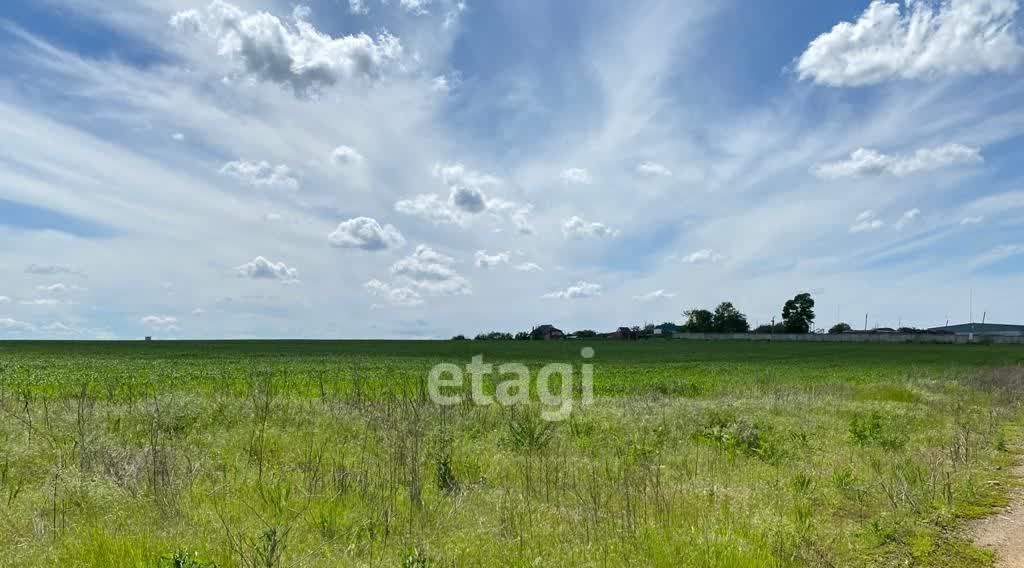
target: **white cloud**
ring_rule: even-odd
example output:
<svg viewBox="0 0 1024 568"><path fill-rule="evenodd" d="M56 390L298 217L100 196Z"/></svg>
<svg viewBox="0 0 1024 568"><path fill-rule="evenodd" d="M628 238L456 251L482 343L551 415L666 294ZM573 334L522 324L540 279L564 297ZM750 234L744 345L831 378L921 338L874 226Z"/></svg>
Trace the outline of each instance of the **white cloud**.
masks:
<svg viewBox="0 0 1024 568"><path fill-rule="evenodd" d="M456 185L466 185L479 188L479 187L498 184L501 180L494 176L466 168L465 165L459 162L453 163L439 163L434 165L432 171L432 175L441 180L443 184L450 187Z"/></svg>
<svg viewBox="0 0 1024 568"><path fill-rule="evenodd" d="M321 32L303 18L303 11L296 12L290 24L267 12L248 13L222 0L214 0L203 16L193 11L180 12L171 18L172 25L180 31L193 33L205 28L217 41L217 54L228 59L246 74L265 81L290 86L298 96L306 94L312 89L356 78L375 79L398 67L403 55L403 48L398 38L383 30L376 38L362 33L335 38Z"/></svg>
<svg viewBox="0 0 1024 568"><path fill-rule="evenodd" d="M358 217L340 223L336 230L327 236L331 246L338 248L360 249L366 251L375 252L400 247L405 244L405 240L397 228L391 225L381 225L376 219L365 217Z"/></svg>
<svg viewBox="0 0 1024 568"><path fill-rule="evenodd" d="M375 279L364 284L364 287L372 294L376 296L383 297L390 305L405 307L421 306L424 302L420 294L411 288L407 287L396 287Z"/></svg>
<svg viewBox="0 0 1024 568"><path fill-rule="evenodd" d="M20 304L28 306L55 306L61 303L59 300L51 298L37 298L39 299L25 300L21 301Z"/></svg>
<svg viewBox="0 0 1024 568"><path fill-rule="evenodd" d="M534 272L543 271L543 268L539 265L535 263L531 262L527 262L516 265L514 268L515 270L523 272Z"/></svg>
<svg viewBox="0 0 1024 568"><path fill-rule="evenodd" d="M637 166L637 171L639 174L651 177L670 177L673 175L671 170L659 163L647 161L642 163Z"/></svg>
<svg viewBox="0 0 1024 568"><path fill-rule="evenodd" d="M475 253L475 263L476 267L489 269L497 266L501 264L509 264L511 259L511 252L500 252L494 255L489 255L485 250L480 250Z"/></svg>
<svg viewBox="0 0 1024 568"><path fill-rule="evenodd" d="M472 289L468 281L457 272L454 267L454 259L438 252L426 245L419 245L411 255L398 261L392 266L391 271L394 276L403 278L415 287L432 293L444 295L460 295L472 293Z"/></svg>
<svg viewBox="0 0 1024 568"><path fill-rule="evenodd" d="M983 162L979 148L955 144L948 144L940 147L919 149L914 154L906 156L887 155L871 149L861 148L853 152L847 160L819 165L811 171L820 178L830 180L871 175L887 174L897 176L904 176L958 165L973 164Z"/></svg>
<svg viewBox="0 0 1024 568"><path fill-rule="evenodd" d="M180 132L179 132L172 134L171 138L176 141L181 142L185 141L186 138L184 134Z"/></svg>
<svg viewBox="0 0 1024 568"><path fill-rule="evenodd" d="M401 200L395 203L395 210L400 213L421 218L436 224L459 224L463 221L458 211L454 210L447 201L442 201L436 194L420 194L411 199Z"/></svg>
<svg viewBox="0 0 1024 568"><path fill-rule="evenodd" d="M431 0L400 0L400 6L406 11L415 15L424 15L429 13L427 7L431 4Z"/></svg>
<svg viewBox="0 0 1024 568"><path fill-rule="evenodd" d="M691 264L716 263L725 260L725 256L710 249L703 249L685 256L680 260L684 263Z"/></svg>
<svg viewBox="0 0 1024 568"><path fill-rule="evenodd" d="M83 276L84 274L77 270L66 266L54 265L37 265L33 264L26 267L26 273L35 275L50 276L64 274Z"/></svg>
<svg viewBox="0 0 1024 568"><path fill-rule="evenodd" d="M349 9L350 13L360 15L365 15L369 13L369 10L366 4L366 0L349 0Z"/></svg>
<svg viewBox="0 0 1024 568"><path fill-rule="evenodd" d="M593 180L590 174L586 169L580 168L569 168L562 171L559 177L565 184L582 185L588 185L593 183Z"/></svg>
<svg viewBox="0 0 1024 568"><path fill-rule="evenodd" d="M438 75L432 79L431 84L431 90L438 93L448 93L451 91L451 87L449 79L444 75Z"/></svg>
<svg viewBox="0 0 1024 568"><path fill-rule="evenodd" d="M1020 244L1009 244L1005 245L1001 245L984 254L977 257L970 261L971 268L978 268L997 263L1012 257L1024 254L1024 245Z"/></svg>
<svg viewBox="0 0 1024 568"><path fill-rule="evenodd" d="M170 331L178 330L178 319L175 317L163 315L149 315L140 319L140 323L145 326L155 330Z"/></svg>
<svg viewBox="0 0 1024 568"><path fill-rule="evenodd" d="M545 299L583 299L595 297L602 293L602 286L597 284L584 281L580 281L576 284L570 286L564 290L553 291L542 296Z"/></svg>
<svg viewBox="0 0 1024 568"><path fill-rule="evenodd" d="M0 318L0 330L17 332L24 331L29 331L33 329L33 326L29 323L16 320L9 318Z"/></svg>
<svg viewBox="0 0 1024 568"><path fill-rule="evenodd" d="M563 235L569 239L580 239L590 237L596 237L601 238L618 236L619 231L610 228L599 222L588 222L577 216L573 216L563 221L562 228Z"/></svg>
<svg viewBox="0 0 1024 568"><path fill-rule="evenodd" d="M331 157L331 162L335 165L355 165L362 164L365 160L364 156L357 150L349 146L342 145L333 150Z"/></svg>
<svg viewBox="0 0 1024 568"><path fill-rule="evenodd" d="M11 302L11 300L9 297L5 296L0 296L0 304L6 304Z"/></svg>
<svg viewBox="0 0 1024 568"><path fill-rule="evenodd" d="M660 289L638 296L634 296L634 300L642 302L650 302L674 298L676 294L668 292L662 289Z"/></svg>
<svg viewBox="0 0 1024 568"><path fill-rule="evenodd" d="M962 219L960 223L962 226L982 223L984 220L984 216L974 216L970 217L966 217Z"/></svg>
<svg viewBox="0 0 1024 568"><path fill-rule="evenodd" d="M188 9L175 14L170 18L169 23L174 29L180 32L196 34L204 30L203 20L201 14L196 9Z"/></svg>
<svg viewBox="0 0 1024 568"><path fill-rule="evenodd" d="M528 219L533 206L528 204L524 205L503 199L488 197L482 188L500 184L501 180L496 177L468 169L462 163L434 164L432 175L450 188L448 199L444 201L436 194L421 194L414 197L396 202L395 210L403 214L419 217L436 224L464 225L471 217L487 212L500 219L507 216L509 222L513 224L519 234L532 234L534 230Z"/></svg>
<svg viewBox="0 0 1024 568"><path fill-rule="evenodd" d="M915 208L905 212L897 222L895 223L894 227L898 230L902 230L916 219L921 213L919 209Z"/></svg>
<svg viewBox="0 0 1024 568"><path fill-rule="evenodd" d="M59 334L70 335L78 335L79 331L61 322L53 322L42 327L43 331Z"/></svg>
<svg viewBox="0 0 1024 568"><path fill-rule="evenodd" d="M74 291L81 291L84 289L75 285L68 285L61 283L56 283L49 285L40 285L35 288L39 291L47 292L51 293L58 294Z"/></svg>
<svg viewBox="0 0 1024 568"><path fill-rule="evenodd" d="M475 187L460 185L456 185L451 188L448 202L450 206L462 211L472 214L483 212L487 207L487 200L482 191Z"/></svg>
<svg viewBox="0 0 1024 568"><path fill-rule="evenodd" d="M220 173L234 178L241 182L254 187L263 188L295 190L299 190L299 183L288 166L284 165L273 166L266 161L254 162L239 160L227 163L221 168Z"/></svg>
<svg viewBox="0 0 1024 568"><path fill-rule="evenodd" d="M849 233L854 233L869 232L877 230L884 226L884 221L878 219L873 210L866 210L857 217L854 224L849 229Z"/></svg>
<svg viewBox="0 0 1024 568"><path fill-rule="evenodd" d="M288 267L284 262L273 262L259 255L253 260L235 268L236 272L239 277L244 277L254 279L261 279L278 280L289 283L297 282L299 275L297 269Z"/></svg>
<svg viewBox="0 0 1024 568"><path fill-rule="evenodd" d="M198 317L202 317L206 312L204 309L200 308L196 308L190 313L194 316Z"/></svg>
<svg viewBox="0 0 1024 568"><path fill-rule="evenodd" d="M796 61L796 70L800 78L835 87L849 87L875 84L890 80L927 78L945 75L962 75L1009 71L1017 67L1024 55L1015 18L1018 7L1017 0L948 0L940 3L908 0L903 11L898 3L874 0L855 23L841 22L811 42L807 49Z"/></svg>

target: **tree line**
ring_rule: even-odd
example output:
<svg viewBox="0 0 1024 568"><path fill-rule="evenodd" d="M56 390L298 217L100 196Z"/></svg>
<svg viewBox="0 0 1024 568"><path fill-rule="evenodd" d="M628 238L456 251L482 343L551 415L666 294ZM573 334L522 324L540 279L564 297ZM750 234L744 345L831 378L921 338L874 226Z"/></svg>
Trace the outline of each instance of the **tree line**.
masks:
<svg viewBox="0 0 1024 568"><path fill-rule="evenodd" d="M751 328L746 315L739 311L732 302L722 302L712 311L705 309L692 309L684 312L685 322L682 326L684 332L701 333L749 333ZM815 302L810 293L801 293L785 302L782 311L782 320L778 323L762 325L754 329L754 333L782 333L803 334L811 332L816 315L814 311Z"/></svg>

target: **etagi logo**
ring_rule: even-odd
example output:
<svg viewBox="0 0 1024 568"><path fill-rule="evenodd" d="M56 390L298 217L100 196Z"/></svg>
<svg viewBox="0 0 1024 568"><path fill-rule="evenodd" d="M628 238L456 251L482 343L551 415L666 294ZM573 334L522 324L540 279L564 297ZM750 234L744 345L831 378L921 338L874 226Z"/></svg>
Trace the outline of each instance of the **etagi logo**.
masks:
<svg viewBox="0 0 1024 568"><path fill-rule="evenodd" d="M495 366L484 362L483 355L476 355L464 369L470 378L470 395L473 403L484 406L496 403L506 407L528 403L531 399L531 385L536 384L538 400L548 408L540 413L541 418L547 421L561 421L568 418L574 407L574 385L575 367L569 363L552 363L544 365L539 371L534 382L529 367L521 363L506 363L497 367L498 377L512 376L516 378L498 382L493 396L484 392L484 379L495 372ZM465 401L463 367L450 363L441 363L432 368L428 377L428 392L432 401L441 406L457 405ZM586 363L580 366L580 405L585 406L593 405L593 364ZM580 352L582 359L591 360L595 355L595 349L586 346ZM552 392L553 382L558 382L558 392Z"/></svg>

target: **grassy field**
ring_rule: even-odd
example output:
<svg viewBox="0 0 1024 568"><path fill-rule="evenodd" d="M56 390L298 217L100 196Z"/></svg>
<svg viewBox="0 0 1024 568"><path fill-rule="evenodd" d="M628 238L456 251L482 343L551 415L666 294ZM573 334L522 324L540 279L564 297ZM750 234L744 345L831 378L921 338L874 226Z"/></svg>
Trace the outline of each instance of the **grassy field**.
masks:
<svg viewBox="0 0 1024 568"><path fill-rule="evenodd" d="M962 525L1004 503L1014 482L1007 471L1024 434L1024 349L1016 346L972 346L690 342L292 342L0 343L0 566L167 566L186 567L369 566L986 566L992 559L964 539ZM427 397L426 376L436 362L466 365L478 353L491 363L594 365L595 402L559 422L544 422L540 400L523 406L436 405ZM585 344L597 350L591 360L580 357Z"/></svg>

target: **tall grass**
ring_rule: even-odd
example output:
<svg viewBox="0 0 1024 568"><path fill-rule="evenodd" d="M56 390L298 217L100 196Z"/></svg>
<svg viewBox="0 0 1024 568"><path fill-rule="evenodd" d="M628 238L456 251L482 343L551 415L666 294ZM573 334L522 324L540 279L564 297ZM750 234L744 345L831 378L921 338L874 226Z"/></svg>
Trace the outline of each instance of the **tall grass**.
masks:
<svg viewBox="0 0 1024 568"><path fill-rule="evenodd" d="M979 566L992 560L966 542L956 528L966 519L986 514L1005 501L1010 485L1007 466L1021 434L1024 370L1006 364L1017 352L966 348L904 352L851 345L845 359L832 350L756 346L766 363L738 345L731 359L722 347L674 343L598 347L596 405L577 409L565 422L545 422L537 403L511 408L465 404L441 408L428 401L422 381L430 364L448 357L467 364L463 345L424 343L420 349L382 344L284 345L277 351L264 345L92 346L0 346L0 566L155 566L196 567L371 566ZM495 361L543 362L519 344L486 347ZM574 357L564 346L539 346L539 352Z"/></svg>

